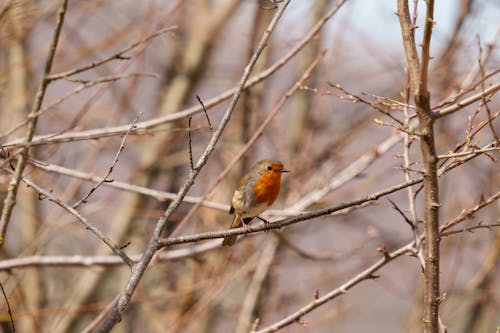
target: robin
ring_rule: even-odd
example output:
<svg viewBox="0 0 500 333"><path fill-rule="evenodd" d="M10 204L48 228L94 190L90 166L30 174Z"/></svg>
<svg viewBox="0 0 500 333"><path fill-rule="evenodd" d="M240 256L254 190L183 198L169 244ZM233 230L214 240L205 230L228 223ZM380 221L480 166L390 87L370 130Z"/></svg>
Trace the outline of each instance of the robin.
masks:
<svg viewBox="0 0 500 333"><path fill-rule="evenodd" d="M280 161L274 160L261 160L255 164L245 176L240 180L232 198L231 205L229 213L235 215L230 228L238 228L243 224L246 226L249 222L267 209L275 200L280 192L281 178L282 173L289 172ZM223 246L232 246L237 239L237 235L225 237L222 243ZM268 221L262 220L266 223Z"/></svg>

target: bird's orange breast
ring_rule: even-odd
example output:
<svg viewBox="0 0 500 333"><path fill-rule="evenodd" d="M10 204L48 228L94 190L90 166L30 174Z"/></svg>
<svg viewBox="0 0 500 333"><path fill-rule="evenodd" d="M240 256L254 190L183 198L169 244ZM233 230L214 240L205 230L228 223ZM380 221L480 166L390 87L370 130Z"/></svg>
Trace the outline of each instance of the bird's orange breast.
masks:
<svg viewBox="0 0 500 333"><path fill-rule="evenodd" d="M269 172L271 173L262 174L260 175L253 188L254 195L257 203L267 203L268 206L272 204L276 199L280 191L281 173L277 172Z"/></svg>

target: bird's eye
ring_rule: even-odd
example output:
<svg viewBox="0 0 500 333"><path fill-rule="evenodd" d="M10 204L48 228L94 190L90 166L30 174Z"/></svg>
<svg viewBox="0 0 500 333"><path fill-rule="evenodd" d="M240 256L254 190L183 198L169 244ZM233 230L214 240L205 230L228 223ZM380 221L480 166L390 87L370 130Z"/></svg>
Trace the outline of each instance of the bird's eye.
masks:
<svg viewBox="0 0 500 333"><path fill-rule="evenodd" d="M267 169L268 171L272 171L272 169L273 171L272 166L268 166Z"/></svg>

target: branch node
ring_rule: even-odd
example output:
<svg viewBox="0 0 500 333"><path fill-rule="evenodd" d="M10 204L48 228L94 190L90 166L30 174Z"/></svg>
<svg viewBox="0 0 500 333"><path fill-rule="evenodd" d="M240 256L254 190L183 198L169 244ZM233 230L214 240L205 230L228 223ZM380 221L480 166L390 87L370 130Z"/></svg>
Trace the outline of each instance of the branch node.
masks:
<svg viewBox="0 0 500 333"><path fill-rule="evenodd" d="M129 246L131 243L131 241L127 241L126 243L120 246L119 247L120 250L122 250Z"/></svg>
<svg viewBox="0 0 500 333"><path fill-rule="evenodd" d="M437 297L436 300L439 303L441 303L445 301L447 297L447 293L445 291L441 296Z"/></svg>
<svg viewBox="0 0 500 333"><path fill-rule="evenodd" d="M377 251L383 254L386 261L391 259L390 255L385 245L384 245L377 247Z"/></svg>
<svg viewBox="0 0 500 333"><path fill-rule="evenodd" d="M305 328L307 328L309 324L307 321L300 318L299 317L296 321L298 324Z"/></svg>

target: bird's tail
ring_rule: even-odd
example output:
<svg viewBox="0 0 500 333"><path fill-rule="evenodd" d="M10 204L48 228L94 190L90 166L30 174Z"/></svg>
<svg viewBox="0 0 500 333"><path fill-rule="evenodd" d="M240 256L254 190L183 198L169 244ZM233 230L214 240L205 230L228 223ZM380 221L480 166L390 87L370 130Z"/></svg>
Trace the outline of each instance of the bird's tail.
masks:
<svg viewBox="0 0 500 333"><path fill-rule="evenodd" d="M222 246L230 246L234 245L237 239L238 235L230 235L232 236L228 236L223 239ZM232 224L231 223L230 229L237 228L241 226L242 225L241 220L237 215L236 213L234 216L234 218Z"/></svg>

